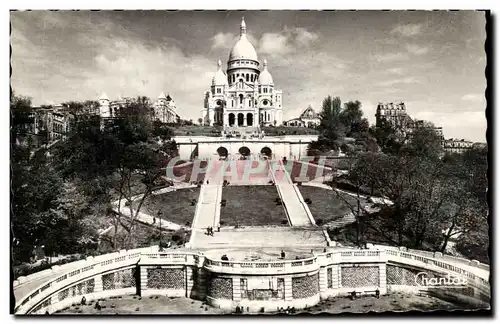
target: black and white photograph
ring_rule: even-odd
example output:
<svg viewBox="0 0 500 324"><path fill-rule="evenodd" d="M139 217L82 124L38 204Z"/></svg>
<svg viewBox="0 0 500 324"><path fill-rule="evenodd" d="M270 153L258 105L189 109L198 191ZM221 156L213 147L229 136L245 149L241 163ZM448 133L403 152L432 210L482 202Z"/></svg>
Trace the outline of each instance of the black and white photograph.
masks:
<svg viewBox="0 0 500 324"><path fill-rule="evenodd" d="M105 315L232 315L251 316L341 315L443 313L455 316L491 313L492 222L490 193L491 129L488 74L491 10L469 10L10 10L10 72L9 157L10 187L9 258L10 314L18 316Z"/></svg>

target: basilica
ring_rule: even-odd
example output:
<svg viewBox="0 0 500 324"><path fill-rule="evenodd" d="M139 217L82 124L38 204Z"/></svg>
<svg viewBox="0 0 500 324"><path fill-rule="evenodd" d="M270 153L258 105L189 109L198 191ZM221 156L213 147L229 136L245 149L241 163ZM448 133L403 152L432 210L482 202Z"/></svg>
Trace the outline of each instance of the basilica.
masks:
<svg viewBox="0 0 500 324"><path fill-rule="evenodd" d="M268 69L268 62L264 58L262 70L255 48L247 38L245 22L242 18L240 29L240 37L230 52L226 72L223 70L222 61L218 60L218 68L213 78L210 90L205 92L204 101L204 107L201 112L204 125L220 125L226 127L241 127L281 125L283 120L282 105L282 91L275 89L273 79Z"/></svg>

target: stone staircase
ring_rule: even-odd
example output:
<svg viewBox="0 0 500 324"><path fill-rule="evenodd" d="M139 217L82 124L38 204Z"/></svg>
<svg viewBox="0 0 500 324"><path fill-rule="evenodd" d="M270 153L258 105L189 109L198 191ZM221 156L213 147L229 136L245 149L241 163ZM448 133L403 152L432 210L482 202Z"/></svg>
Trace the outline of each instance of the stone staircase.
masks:
<svg viewBox="0 0 500 324"><path fill-rule="evenodd" d="M278 167L273 169L274 168L269 168L270 172L279 194L284 204L291 226L311 226L312 224L310 217L310 212L306 204L301 201L301 197L294 186L291 179L286 170L282 167Z"/></svg>
<svg viewBox="0 0 500 324"><path fill-rule="evenodd" d="M235 126L231 127L227 125L224 129L225 134L231 134L249 137L252 134L256 135L260 134L260 127L258 126L253 126L241 127Z"/></svg>
<svg viewBox="0 0 500 324"><path fill-rule="evenodd" d="M324 225L327 227L331 229L334 228L341 228L356 222L356 220L355 216L351 213L348 214L344 216L340 219L333 221L330 222Z"/></svg>

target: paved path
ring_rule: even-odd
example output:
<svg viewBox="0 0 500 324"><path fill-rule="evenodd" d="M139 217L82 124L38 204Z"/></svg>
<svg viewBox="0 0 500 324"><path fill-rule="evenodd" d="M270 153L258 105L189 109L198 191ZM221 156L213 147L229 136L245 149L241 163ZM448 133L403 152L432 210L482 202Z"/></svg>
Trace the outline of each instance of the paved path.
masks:
<svg viewBox="0 0 500 324"><path fill-rule="evenodd" d="M322 230L317 228L303 228L279 227L275 228L257 227L245 227L240 229L222 228L220 232L215 232L213 236L205 235L204 231L198 231L196 237L191 243L193 248L202 249L225 248L250 248L273 247L277 248L298 247L327 247L327 241Z"/></svg>
<svg viewBox="0 0 500 324"><path fill-rule="evenodd" d="M207 174L206 178L207 184L206 183L201 186L200 195L197 204L193 223L191 228L192 230L190 241L191 248L194 242L199 236L203 236L206 231L207 227L213 227L215 230L220 220L220 206L222 194L222 182L223 176L218 173L216 174Z"/></svg>
<svg viewBox="0 0 500 324"><path fill-rule="evenodd" d="M301 198L300 193L297 192L287 172L284 168L280 168L275 171L275 182L277 189L280 193L281 198L286 208L291 225L292 226L308 226L312 225L309 217L307 212L311 213L305 208L309 208L305 204L301 202ZM270 172L274 172L273 170Z"/></svg>

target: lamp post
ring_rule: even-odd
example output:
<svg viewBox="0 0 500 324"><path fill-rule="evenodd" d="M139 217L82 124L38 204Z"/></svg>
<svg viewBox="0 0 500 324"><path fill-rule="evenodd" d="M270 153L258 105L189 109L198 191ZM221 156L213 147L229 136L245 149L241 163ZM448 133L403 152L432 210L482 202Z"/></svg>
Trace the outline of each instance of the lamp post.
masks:
<svg viewBox="0 0 500 324"><path fill-rule="evenodd" d="M163 251L162 242L162 234L161 221L162 217L161 219L162 214L161 210L158 210L157 215L159 219L159 252L161 252Z"/></svg>

